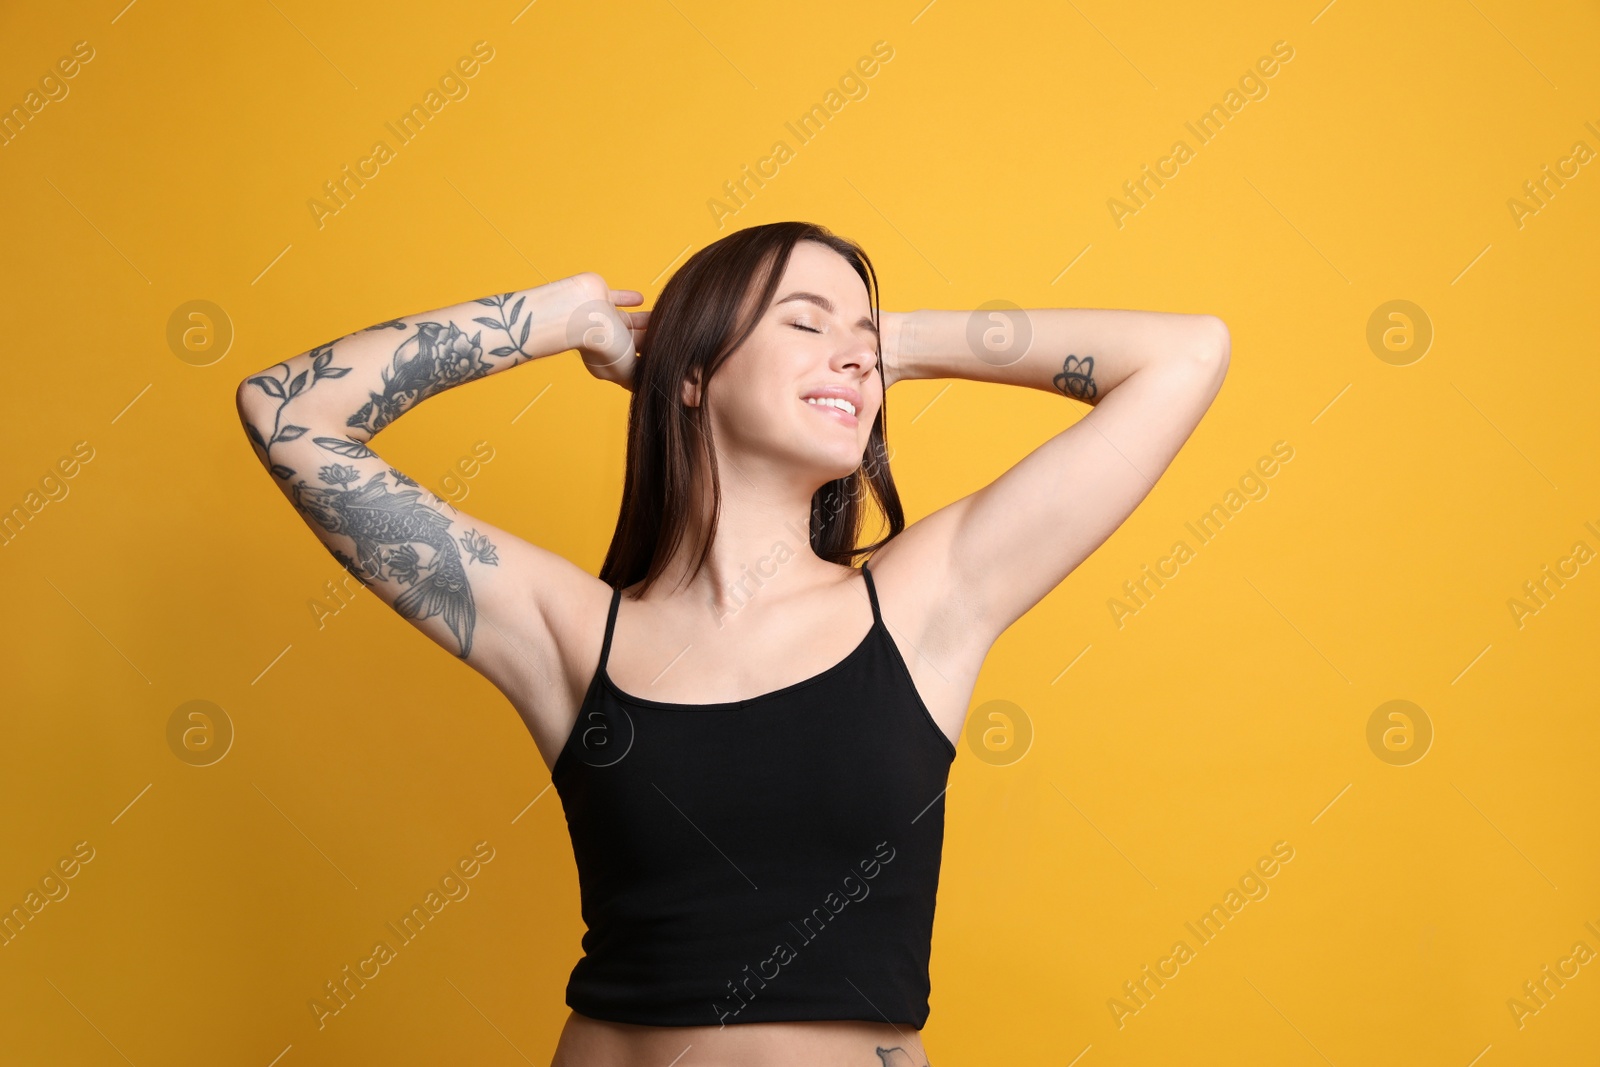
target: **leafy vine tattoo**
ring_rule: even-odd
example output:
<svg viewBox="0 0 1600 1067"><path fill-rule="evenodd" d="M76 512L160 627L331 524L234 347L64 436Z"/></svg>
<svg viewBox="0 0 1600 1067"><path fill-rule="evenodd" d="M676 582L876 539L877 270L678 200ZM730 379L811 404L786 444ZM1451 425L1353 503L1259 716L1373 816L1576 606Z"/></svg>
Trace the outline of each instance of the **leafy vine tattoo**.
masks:
<svg viewBox="0 0 1600 1067"><path fill-rule="evenodd" d="M402 341L394 352L391 366L382 369L383 391L369 393L369 400L347 420L347 426L363 428L371 437L423 399L493 371L484 358L481 331L469 336L454 323L418 322L415 336ZM254 425L246 424L248 435L266 452L268 466L276 476L284 480L296 474L294 469L271 460L272 445L296 439L308 431L304 426L280 425L286 404L321 379L342 377L352 368L331 366L334 345L352 334L312 349L313 366L295 376L284 363L282 379L271 373L257 375L249 381L278 402L271 436L264 436ZM476 303L495 308L499 317L475 316L476 323L501 331L514 343L496 347L489 355L531 357L522 349L530 334L533 316L521 317L526 296L519 297L507 312L506 305L514 292L477 299ZM343 443L333 438L315 438L318 445L354 458L372 454L356 442ZM393 328L403 333L410 327L401 320L390 320L364 328L363 333Z"/></svg>
<svg viewBox="0 0 1600 1067"><path fill-rule="evenodd" d="M384 479L392 473L401 484L417 484L392 469L376 471L362 486L351 488L360 473L347 465L333 464L320 469L318 476L324 485L312 485L302 479L293 488L294 505L327 532L345 535L355 542L356 556L353 561L334 550L335 557L365 584L389 578L407 587L392 604L401 617L416 621L439 615L458 641L460 658L466 659L471 649L476 610L466 571L467 562L498 566L497 551L486 536L470 529L458 541L448 532L453 520L422 503L420 489L390 490ZM431 558L423 560L415 545L431 549Z"/></svg>
<svg viewBox="0 0 1600 1067"><path fill-rule="evenodd" d="M1062 372L1054 376L1052 380L1055 387L1067 396L1086 401L1095 397L1099 390L1093 379L1094 357L1084 357L1080 360L1077 356L1069 355L1065 359Z"/></svg>
<svg viewBox="0 0 1600 1067"><path fill-rule="evenodd" d="M876 1046L875 1050L880 1059L882 1067L915 1067L914 1059L902 1047L896 1047L888 1049ZM927 1067L927 1063L922 1066Z"/></svg>
<svg viewBox="0 0 1600 1067"><path fill-rule="evenodd" d="M505 316L505 304L513 293L506 293L495 296L477 299L476 303L497 308L500 319L492 319L485 316L475 317L475 322L506 333L508 340L515 338L516 344L497 347L490 353L495 356L518 355L531 359L531 354L524 352L522 346L528 341L533 317L532 312L524 321L518 338L513 331L526 297L519 297L511 309L509 319ZM515 366L521 360L513 360L511 366Z"/></svg>
<svg viewBox="0 0 1600 1067"><path fill-rule="evenodd" d="M350 368L331 366L333 342L313 350L312 366L293 377L287 364L279 364L283 369L282 380L268 372L248 379L268 396L278 400L271 436L265 438L253 424L245 423L248 436L262 449L272 474L281 479L286 479L297 473L294 469L271 460L272 445L297 439L309 430L306 426L280 425L285 407L292 400L325 378L337 378L349 373ZM367 455L373 454L357 443L346 439L314 438L318 444L337 452L341 451L340 446L352 446ZM351 451L342 451L347 455L358 455Z"/></svg>

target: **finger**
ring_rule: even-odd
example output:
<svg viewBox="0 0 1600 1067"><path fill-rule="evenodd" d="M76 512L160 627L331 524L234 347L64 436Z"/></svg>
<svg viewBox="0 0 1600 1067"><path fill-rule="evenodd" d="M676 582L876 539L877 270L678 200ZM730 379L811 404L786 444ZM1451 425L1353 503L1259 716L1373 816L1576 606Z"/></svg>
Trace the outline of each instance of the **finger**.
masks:
<svg viewBox="0 0 1600 1067"><path fill-rule="evenodd" d="M612 303L620 307L629 306L635 306L643 303L644 298L641 292L634 290L615 290L609 290L609 297Z"/></svg>

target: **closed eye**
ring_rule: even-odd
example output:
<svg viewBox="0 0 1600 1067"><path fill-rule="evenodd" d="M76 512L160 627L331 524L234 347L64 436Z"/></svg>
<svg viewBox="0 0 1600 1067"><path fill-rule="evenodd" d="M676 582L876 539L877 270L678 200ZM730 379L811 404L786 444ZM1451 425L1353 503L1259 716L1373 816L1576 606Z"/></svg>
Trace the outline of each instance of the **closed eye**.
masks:
<svg viewBox="0 0 1600 1067"><path fill-rule="evenodd" d="M792 323L791 325L799 329L814 333L821 333L821 330L809 327L799 323Z"/></svg>

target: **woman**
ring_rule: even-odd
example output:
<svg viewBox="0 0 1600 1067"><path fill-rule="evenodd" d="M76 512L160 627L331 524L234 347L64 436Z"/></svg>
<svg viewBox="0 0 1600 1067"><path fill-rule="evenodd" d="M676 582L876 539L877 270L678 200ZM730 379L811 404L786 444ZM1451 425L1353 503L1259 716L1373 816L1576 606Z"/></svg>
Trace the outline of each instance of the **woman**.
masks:
<svg viewBox="0 0 1600 1067"><path fill-rule="evenodd" d="M1229 360L1229 332L1216 316L1117 310L879 311L875 272L861 249L818 226L790 221L740 230L698 252L670 279L653 311L626 311L644 299L591 273L373 326L241 381L237 407L263 464L332 553L387 604L499 686L527 724L564 805L580 877L585 934L552 1067L840 1065L924 1067L929 954L948 771L981 665L992 643L1110 535L1152 488L1218 392ZM367 447L373 435L424 398L461 383L575 348L592 374L632 391L620 518L599 578L426 492ZM1059 392L1092 408L985 487L907 526L887 464L885 389L909 378L965 378ZM866 491L888 521L887 537L858 546Z"/></svg>

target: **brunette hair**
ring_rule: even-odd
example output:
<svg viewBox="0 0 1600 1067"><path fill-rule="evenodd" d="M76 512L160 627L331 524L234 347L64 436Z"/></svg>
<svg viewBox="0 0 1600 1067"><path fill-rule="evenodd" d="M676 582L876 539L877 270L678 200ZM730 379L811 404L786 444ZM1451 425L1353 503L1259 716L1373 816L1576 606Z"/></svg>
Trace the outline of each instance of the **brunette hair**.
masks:
<svg viewBox="0 0 1600 1067"><path fill-rule="evenodd" d="M867 286L874 324L878 324L879 304L875 270L862 248L819 224L780 221L737 231L696 252L670 278L651 311L634 372L628 422L626 468L618 521L599 578L618 589L645 579L645 590L656 581L689 529L695 450L699 449L710 471L713 509L691 576L698 573L708 556L720 513L720 486L706 396L711 376L754 330L775 293L795 245L803 239L817 242L843 255ZM888 465L885 405L880 405L860 467L849 475L824 484L813 496L808 528L811 549L822 559L853 567L855 558L879 548L905 529L903 510ZM862 489L869 490L889 523L889 535L866 546L856 544L864 518ZM683 404L681 384L698 376L702 401L697 407Z"/></svg>

